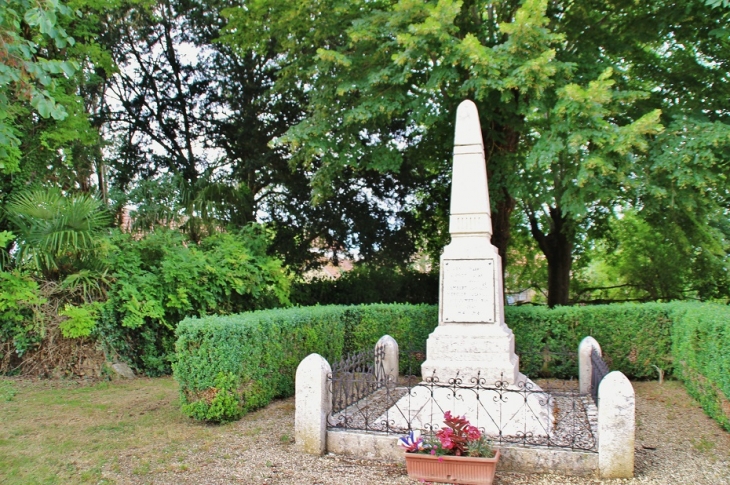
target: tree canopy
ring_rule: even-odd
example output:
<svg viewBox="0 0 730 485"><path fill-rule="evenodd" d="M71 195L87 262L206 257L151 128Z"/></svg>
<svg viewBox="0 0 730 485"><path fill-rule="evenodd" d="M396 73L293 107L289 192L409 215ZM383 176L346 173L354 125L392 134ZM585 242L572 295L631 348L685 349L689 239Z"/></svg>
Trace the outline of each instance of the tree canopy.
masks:
<svg viewBox="0 0 730 485"><path fill-rule="evenodd" d="M671 100L672 92L684 88L673 84L663 89L655 75L657 67L667 69L672 47L666 40L686 32L685 22L703 22L700 12L711 8L697 3L680 12L665 5L636 6L629 2L580 4L541 1L509 2L450 1L416 2L406 0L385 2L303 2L289 6L256 1L227 13L230 19L224 41L242 51L276 49L279 71L272 91L284 94L294 87L305 87L308 103L302 119L275 142L291 151L293 163L313 172L314 201L327 198L336 187L361 172L373 170L396 179L419 173L429 190L415 190L411 210L416 230L441 247L444 224L443 192L432 188L447 181L454 108L464 98L472 98L480 108L492 197L495 229L494 242L506 258L512 210L524 211L529 228L547 261L549 304L568 304L574 249L590 230L600 234L617 207L635 203L647 194L660 195L674 180L660 180L660 144L676 142L676 114L696 109L696 104ZM665 19L650 36L643 27L649 17ZM704 46L703 33L693 39L697 52ZM677 171L676 158L665 169ZM713 25L710 19L704 26L707 33ZM698 63L701 55L686 56Z"/></svg>
<svg viewBox="0 0 730 485"><path fill-rule="evenodd" d="M673 2L505 0L245 1L72 0L68 2L11 0L3 5L0 20L4 44L0 89L3 205L37 188L95 194L112 210L119 225L129 212L136 231L149 232L160 226L179 227L194 241L259 222L268 225L272 239L269 249L299 274L328 258L357 257L370 264L404 267L424 253L434 262L448 238L447 224L453 120L456 107L465 97L474 100L480 109L493 212L494 240L516 287L532 286L545 292L550 306L591 299L591 287L633 287L630 299L717 298L727 294L728 120L728 7L724 1L695 0L676 6ZM676 279L670 292L648 289L634 277L658 262L654 255L673 252L703 255L695 263L705 269ZM655 235L662 252L634 242L629 228ZM0 229L22 233L16 216L0 218ZM597 275L594 270L607 264L623 269ZM526 269L527 260L547 271Z"/></svg>

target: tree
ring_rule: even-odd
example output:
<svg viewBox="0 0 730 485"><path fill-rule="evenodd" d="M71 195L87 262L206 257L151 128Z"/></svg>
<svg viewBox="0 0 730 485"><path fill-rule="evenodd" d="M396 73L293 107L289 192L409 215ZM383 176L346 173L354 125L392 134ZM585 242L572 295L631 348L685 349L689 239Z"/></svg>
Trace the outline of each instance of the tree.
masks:
<svg viewBox="0 0 730 485"><path fill-rule="evenodd" d="M302 88L292 88L283 93L269 92L279 69L275 50L241 51L215 41L225 23L220 11L230 4L223 1L205 2L173 1L160 5L128 3L120 12L110 13L104 22L119 33L118 42L112 48L116 61L124 68L109 81L118 109L110 115L109 131L116 137L117 160L112 163L111 181L120 203L129 202L135 205L134 221L145 230L174 219L195 239L223 228L234 230L260 218L274 229L276 236L271 247L298 271L320 263L327 251L334 260L354 250L364 256L395 261L406 261L415 249L402 225L392 224L409 192L402 181L381 178L376 172L359 174L346 186L340 186L328 203L313 208L307 169L290 165L290 153L282 146L271 147L268 142L279 137L302 116L301 106L305 104ZM321 253L311 251L320 245Z"/></svg>
<svg viewBox="0 0 730 485"><path fill-rule="evenodd" d="M658 236L647 240L644 257L656 261L660 254L685 254L693 268L703 268L702 272L678 270L682 277L671 291L651 291L652 298L678 298L687 295L699 298L715 298L726 294L727 246L724 220L728 205L727 164L730 154L730 117L724 101L730 93L730 83L727 78L730 41L726 27L730 11L719 2L707 1L684 2L679 9L675 3L662 1L646 3L591 1L573 5L572 12L566 19L566 25L572 25L571 36L584 44L586 54L616 66L616 82L629 89L641 89L648 95L637 102L629 111L662 109L661 122L667 129L650 140L649 150L632 173L636 188L623 202L624 210L635 214L638 233L642 227L650 227ZM636 281L636 273L623 264L625 281Z"/></svg>
<svg viewBox="0 0 730 485"><path fill-rule="evenodd" d="M582 59L580 67L571 51L578 49L559 20L567 6L535 0L520 2L439 1L419 2L403 1L365 2L349 7L337 1L300 3L295 6L275 6L267 2L255 2L231 13L230 34L225 41L244 49L269 48L274 37L281 70L273 90L283 91L294 85L310 86L306 116L278 141L291 149L294 162L313 172L314 201L326 199L347 172L374 170L397 179L409 169L421 170L428 183L448 180L454 109L463 98L472 98L480 108L492 198L495 245L506 260L510 215L518 202L529 212L532 231L548 259L551 305L568 303L572 247L585 214L599 204L613 203L623 188L611 180L611 165L622 159L621 171L634 161L632 151L647 148L644 136L659 131L657 111L641 112L627 105L641 96L613 85L605 68L595 73L595 57ZM434 205L444 203L442 190L433 194L443 200L432 200L427 191L416 191L413 222L422 222L421 212L445 216L445 209L433 210ZM441 241L446 222L443 218L428 236ZM550 232L540 225L536 212L544 207ZM619 180L627 174L614 174Z"/></svg>
<svg viewBox="0 0 730 485"><path fill-rule="evenodd" d="M0 5L0 35L2 42L0 49L0 58L2 65L0 72L0 113L4 114L0 121L0 173L10 173L16 171L21 157L19 132L16 125L18 116L27 109L25 105L29 104L43 118L62 120L68 115L64 106L56 102L59 76L72 76L78 67L73 61L60 59L54 56L56 49L63 49L75 42L59 24L59 17L70 16L72 11L62 3L49 0L36 3L26 0L7 0Z"/></svg>
<svg viewBox="0 0 730 485"><path fill-rule="evenodd" d="M3 4L4 40L3 48L7 61L3 71L7 76L0 81L0 96L6 104L0 108L6 116L0 122L16 138L0 145L0 149L21 156L23 162L10 170L0 170L0 229L8 229L8 220L3 214L5 204L14 194L44 187L53 187L68 191L93 192L96 188L93 182L94 175L100 177L103 172L100 168L102 140L99 131L101 125L92 121L93 87L97 84L94 72L106 63L105 51L94 42L92 22L86 15L96 0L72 0L65 4L54 2L12 2ZM101 180L96 186L103 189ZM107 4L106 0L98 0L103 4Z"/></svg>
<svg viewBox="0 0 730 485"><path fill-rule="evenodd" d="M620 92L614 89L610 69L584 87L571 83L557 91L557 102L539 111L535 122L537 139L527 157L521 185L518 195L528 215L530 230L548 261L548 305L565 304L569 301L573 251L577 235L582 226L602 223L608 212L604 210L620 203L634 190L636 154L648 150L648 141L644 135L660 133L662 127L658 121L660 112L656 110L622 127L613 120L622 114L622 104L633 102L630 95L637 96L641 94ZM545 210L541 219L538 210Z"/></svg>
<svg viewBox="0 0 730 485"><path fill-rule="evenodd" d="M313 173L312 182L314 203L330 197L337 183L348 183L348 177L372 170L397 180L414 176L422 179L413 192L412 222L433 228L427 239L444 239L445 225L441 185L447 180L453 133L453 112L463 97L470 97L480 104L495 212L495 241L504 257L509 228L508 221L514 202L506 187L523 122L521 112L528 97L538 97L563 67L553 63L552 45L560 39L545 29L544 3L531 1L518 11L518 2L501 2L495 6L477 2L364 2L356 4L335 1L273 5L268 2L254 2L245 9L230 11L230 30L225 41L242 49L276 49L281 70L273 90L280 93L294 86L308 86L307 115L278 141L291 149L294 162ZM435 227L430 218L437 215L442 221ZM499 23L516 15L514 24Z"/></svg>
<svg viewBox="0 0 730 485"><path fill-rule="evenodd" d="M699 299L727 298L729 286L727 267L727 239L728 229L725 217L710 221L709 225L694 232L686 232L683 227L694 222L673 220L678 214L665 214L661 221L644 219L645 214L631 210L624 213L620 219L613 220L604 238L595 241L593 260L583 277L587 281L578 293L578 300L596 302L621 301L665 301L690 298ZM717 240L725 243L718 245Z"/></svg>

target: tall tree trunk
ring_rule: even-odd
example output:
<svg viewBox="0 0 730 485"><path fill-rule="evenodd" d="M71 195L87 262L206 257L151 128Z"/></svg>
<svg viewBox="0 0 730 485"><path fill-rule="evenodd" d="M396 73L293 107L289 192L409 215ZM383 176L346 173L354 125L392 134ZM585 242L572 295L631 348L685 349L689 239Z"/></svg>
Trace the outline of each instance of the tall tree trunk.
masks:
<svg viewBox="0 0 730 485"><path fill-rule="evenodd" d="M507 250L511 234L510 219L512 213L516 206L516 202L509 192L508 187L501 185L498 193L494 193L495 209L492 215L492 227L493 233L491 239L492 244L497 248L502 261L502 281L505 282L505 275L508 264L507 257ZM482 133L489 133L493 131L499 141L497 144L493 141L485 146L485 155L488 181L493 179L494 168L490 166L491 157L499 152L515 153L519 144L520 134L506 125L494 126L487 124L482 127ZM518 93L515 92L515 98L518 102Z"/></svg>
<svg viewBox="0 0 730 485"><path fill-rule="evenodd" d="M511 214L515 207L515 200L509 194L506 188L502 188L502 195L497 202L495 212L492 216L493 233L491 239L492 244L497 248L502 261L503 282L504 280L504 275L507 265L507 247L511 236L510 219Z"/></svg>
<svg viewBox="0 0 730 485"><path fill-rule="evenodd" d="M550 232L546 235L540 228L534 212L528 213L532 235L538 243L540 248L545 255L548 263L548 304L551 308L560 305L569 305L570 274L572 266L573 241L575 233L574 223L569 216L563 214L559 207L550 207Z"/></svg>

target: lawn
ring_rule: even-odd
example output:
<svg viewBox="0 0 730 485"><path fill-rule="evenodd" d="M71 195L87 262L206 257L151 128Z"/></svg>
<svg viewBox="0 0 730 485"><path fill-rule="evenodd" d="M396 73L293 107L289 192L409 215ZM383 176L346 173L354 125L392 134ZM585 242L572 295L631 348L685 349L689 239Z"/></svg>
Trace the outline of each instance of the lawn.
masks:
<svg viewBox="0 0 730 485"><path fill-rule="evenodd" d="M0 484L110 483L102 477L102 468L118 469L121 457L134 457L138 464L132 472L142 476L154 469L185 470L184 453L192 445L214 439L228 426L211 426L195 422L179 414L178 385L172 378L140 379L89 384L75 381L34 381L0 378L0 414L3 423L0 429Z"/></svg>

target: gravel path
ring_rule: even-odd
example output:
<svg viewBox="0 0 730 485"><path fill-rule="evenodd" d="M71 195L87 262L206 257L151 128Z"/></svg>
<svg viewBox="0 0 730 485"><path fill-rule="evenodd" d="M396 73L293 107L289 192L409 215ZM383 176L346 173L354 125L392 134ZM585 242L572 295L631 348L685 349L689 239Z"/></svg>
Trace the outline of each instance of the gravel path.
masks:
<svg viewBox="0 0 730 485"><path fill-rule="evenodd" d="M191 444L184 457L177 464L152 470L143 476L133 475L138 457L122 457L122 466L103 471L104 476L119 483L142 484L219 484L238 483L256 485L339 485L418 484L407 477L404 465L334 456L317 457L297 453L292 440L294 407L293 398L273 403L265 409L247 416L232 426L222 428L215 442ZM661 385L655 382L634 383L637 394L636 478L629 480L605 480L545 475L534 475L497 472L496 485L614 484L693 485L717 485L730 484L730 435L704 414L697 404L688 397L679 382L667 382Z"/></svg>

